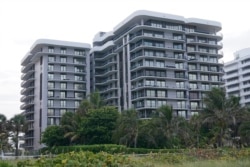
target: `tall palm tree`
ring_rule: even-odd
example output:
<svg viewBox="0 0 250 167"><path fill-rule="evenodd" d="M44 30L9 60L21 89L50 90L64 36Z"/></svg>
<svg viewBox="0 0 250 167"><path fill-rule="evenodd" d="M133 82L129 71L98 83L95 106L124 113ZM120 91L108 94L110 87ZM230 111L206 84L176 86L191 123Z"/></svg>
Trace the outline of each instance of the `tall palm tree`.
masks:
<svg viewBox="0 0 250 167"><path fill-rule="evenodd" d="M189 142L190 142L190 140L189 129L187 125L187 121L182 117L175 117L173 116L173 112L171 107L167 105L164 105L159 108L156 111L155 117L153 119L155 125L155 129L160 132L160 134L164 136L166 140L167 147L173 147L180 144L180 141Z"/></svg>
<svg viewBox="0 0 250 167"><path fill-rule="evenodd" d="M131 109L123 111L122 112L119 118L118 119L116 129L114 134L115 138L119 141L119 144L124 144L128 146L132 146L135 148L137 147L137 143L139 128L139 119L137 113L134 109Z"/></svg>
<svg viewBox="0 0 250 167"><path fill-rule="evenodd" d="M26 120L25 119L24 115L20 114L19 114L17 115L16 115L12 118L10 119L8 123L8 127L11 132L11 136L13 143L14 141L15 149L15 155L18 156L19 137L21 136L19 136L21 132L25 132L27 128Z"/></svg>
<svg viewBox="0 0 250 167"><path fill-rule="evenodd" d="M95 92L88 95L86 99L85 99L81 102L79 107L77 111L78 114L82 116L83 116L91 109L96 109L101 108L104 104L104 102L101 97L99 92L97 91L95 91Z"/></svg>
<svg viewBox="0 0 250 167"><path fill-rule="evenodd" d="M70 112L66 112L62 117L61 121L61 125L64 131L65 132L64 137L69 139L72 145L74 143L79 144L83 144L84 140L84 133L83 135L84 129L83 131L84 126L82 126L82 117L75 113Z"/></svg>
<svg viewBox="0 0 250 167"><path fill-rule="evenodd" d="M7 120L5 116L6 115L0 114L0 140L1 152L3 149L3 147L7 147L8 145L8 133L6 128L7 128L6 126Z"/></svg>
<svg viewBox="0 0 250 167"><path fill-rule="evenodd" d="M212 88L211 91L207 92L205 98L203 99L204 101L205 106L204 110L201 114L202 123L205 124L205 123L211 126L214 131L214 136L217 136L215 142L214 140L214 144L217 144L219 147L223 145L223 139L228 129L231 126L235 127L236 126L238 122L240 122L242 118L244 118L245 113L245 108L241 107L239 102L239 98L237 97L232 96L226 99L226 95L225 91L221 88Z"/></svg>

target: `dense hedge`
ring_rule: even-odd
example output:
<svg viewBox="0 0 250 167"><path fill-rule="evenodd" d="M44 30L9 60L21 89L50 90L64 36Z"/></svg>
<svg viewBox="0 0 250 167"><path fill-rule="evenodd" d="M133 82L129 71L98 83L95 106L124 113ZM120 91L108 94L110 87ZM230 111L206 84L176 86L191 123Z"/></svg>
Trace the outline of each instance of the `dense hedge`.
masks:
<svg viewBox="0 0 250 167"><path fill-rule="evenodd" d="M101 145L84 145L66 146L61 146L49 148L43 148L41 151L42 154L46 154L50 153L55 154L65 153L75 151L73 152L88 151L95 153L102 152L106 152L112 154L116 153L131 154L133 153L138 154L158 153L182 153L186 150L180 149L155 149L137 148L129 148L125 146L121 145L108 144L105 144Z"/></svg>

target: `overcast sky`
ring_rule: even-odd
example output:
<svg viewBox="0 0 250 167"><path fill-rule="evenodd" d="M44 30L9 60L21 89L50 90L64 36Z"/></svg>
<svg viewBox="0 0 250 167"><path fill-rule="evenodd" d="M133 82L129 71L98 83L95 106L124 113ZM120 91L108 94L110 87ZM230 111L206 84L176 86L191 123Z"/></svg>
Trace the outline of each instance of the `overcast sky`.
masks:
<svg viewBox="0 0 250 167"><path fill-rule="evenodd" d="M250 46L250 34L249 7L250 1L246 0L0 0L0 54L1 58L0 65L0 112L9 118L21 112L20 108L21 74L21 60L28 51L33 43L40 38L45 38L62 40L78 42L91 43L95 34L100 31L110 31L119 23L134 11L139 10L148 10L178 15L183 16L187 18L192 17L218 21L222 23L224 62L232 61L234 52Z"/></svg>

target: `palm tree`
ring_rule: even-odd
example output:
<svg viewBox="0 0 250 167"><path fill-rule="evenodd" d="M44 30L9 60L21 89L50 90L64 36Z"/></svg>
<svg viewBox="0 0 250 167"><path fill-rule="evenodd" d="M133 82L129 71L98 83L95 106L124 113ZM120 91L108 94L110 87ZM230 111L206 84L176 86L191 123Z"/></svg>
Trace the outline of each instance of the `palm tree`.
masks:
<svg viewBox="0 0 250 167"><path fill-rule="evenodd" d="M61 125L64 131L65 132L64 137L69 139L72 145L72 143L80 144L83 144L84 140L84 133L83 135L84 130L84 126L82 126L82 117L75 113L70 112L66 112L62 117L61 121Z"/></svg>
<svg viewBox="0 0 250 167"><path fill-rule="evenodd" d="M250 144L250 121L246 122L244 122L240 125L239 129L239 133L242 141L243 143L244 144L249 146Z"/></svg>
<svg viewBox="0 0 250 167"><path fill-rule="evenodd" d="M104 103L101 97L99 92L97 90L96 92L89 94L86 99L85 99L81 102L79 107L77 111L78 114L82 116L83 116L91 109L96 109L101 108L104 104Z"/></svg>
<svg viewBox="0 0 250 167"><path fill-rule="evenodd" d="M15 149L15 155L18 156L18 150L19 140L19 136L21 132L25 132L27 127L26 121L24 115L20 114L16 115L12 118L10 119L8 123L8 127L11 132L11 136L13 143L14 141Z"/></svg>
<svg viewBox="0 0 250 167"><path fill-rule="evenodd" d="M155 117L153 117L154 125L156 130L159 131L159 134L164 136L166 141L167 147L172 147L182 144L179 142L184 141L187 146L187 143L185 142L190 142L189 128L187 124L187 121L182 117L175 117L173 116L173 112L171 107L167 105L164 105L159 108L156 111Z"/></svg>
<svg viewBox="0 0 250 167"><path fill-rule="evenodd" d="M223 138L225 137L226 131L230 131L233 129L227 129L231 127L229 126L235 127L237 126L237 122L238 124L244 116L245 114L245 109L242 107L240 107L239 98L237 97L232 96L228 98L226 98L226 94L224 90L221 88L212 88L211 91L207 92L204 101L205 106L204 110L201 114L202 123L210 125L213 129L215 134L214 135L215 137L214 144L217 144L220 148L223 144Z"/></svg>
<svg viewBox="0 0 250 167"><path fill-rule="evenodd" d="M114 138L116 138L119 142L119 144L124 144L128 146L132 146L135 148L137 147L137 143L139 128L139 119L137 113L134 109L130 109L128 110L122 111L122 112L119 118L118 119L116 129L114 133Z"/></svg>
<svg viewBox="0 0 250 167"><path fill-rule="evenodd" d="M0 140L1 144L0 142L1 147L1 151L3 150L3 146L5 146L5 148L8 144L8 133L6 127L7 129L6 125L7 121L6 123L7 120L5 116L6 115L0 114Z"/></svg>

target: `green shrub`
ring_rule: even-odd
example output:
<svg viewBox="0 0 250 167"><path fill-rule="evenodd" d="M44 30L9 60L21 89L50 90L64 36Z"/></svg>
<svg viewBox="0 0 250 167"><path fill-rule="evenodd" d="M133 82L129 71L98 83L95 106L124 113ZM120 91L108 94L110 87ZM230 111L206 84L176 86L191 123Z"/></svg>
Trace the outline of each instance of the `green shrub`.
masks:
<svg viewBox="0 0 250 167"><path fill-rule="evenodd" d="M0 161L0 167L13 167L13 165L9 164L9 163L4 161Z"/></svg>
<svg viewBox="0 0 250 167"><path fill-rule="evenodd" d="M100 153L95 154L92 152L85 152L79 151L81 152L71 152L63 154L60 154L53 158L48 158L42 157L36 160L32 161L24 161L20 163L18 167L34 166L43 167L81 167L129 167L135 167L142 166L142 163L133 159L132 159L128 156L117 154L114 155L103 152L98 152Z"/></svg>

